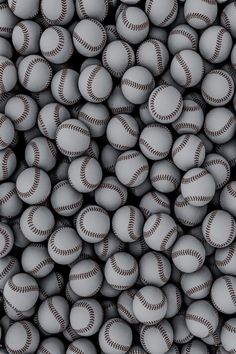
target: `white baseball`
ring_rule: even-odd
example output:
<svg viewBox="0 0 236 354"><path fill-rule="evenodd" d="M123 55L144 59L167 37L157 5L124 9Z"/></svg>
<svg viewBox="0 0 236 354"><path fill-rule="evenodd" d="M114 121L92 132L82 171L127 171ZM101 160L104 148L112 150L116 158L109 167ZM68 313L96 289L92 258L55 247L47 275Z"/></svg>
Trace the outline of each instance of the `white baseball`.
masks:
<svg viewBox="0 0 236 354"><path fill-rule="evenodd" d="M188 49L184 49L176 54L172 60L170 68L170 72L174 80L180 85L184 87L191 87L196 86L200 82L203 77L204 73L204 64L202 59L200 55L196 51Z"/></svg>
<svg viewBox="0 0 236 354"><path fill-rule="evenodd" d="M4 298L15 307L18 311L26 311L32 308L35 304L38 299L39 293L39 289L38 285L36 281L33 277L26 273L19 273L10 277L4 286L3 293Z"/></svg>
<svg viewBox="0 0 236 354"><path fill-rule="evenodd" d="M172 123L179 118L183 108L183 99L181 93L174 87L169 85L163 84L154 89L149 97L149 111L155 121L164 124Z"/></svg>
<svg viewBox="0 0 236 354"><path fill-rule="evenodd" d="M58 127L56 131L56 144L60 152L64 155L70 157L77 157L88 149L90 142L90 134L89 130L86 125L77 119L68 119L61 123Z"/></svg>
<svg viewBox="0 0 236 354"><path fill-rule="evenodd" d="M99 65L90 65L83 70L80 74L78 84L79 90L84 99L90 102L95 103L100 103L106 100L110 96L112 89L112 85L113 85L111 76L107 70L103 67Z"/></svg>
<svg viewBox="0 0 236 354"><path fill-rule="evenodd" d="M51 183L50 179L48 175L44 170L34 167L30 167L21 172L17 178L16 183L16 188L19 198L23 201L28 204L39 204L43 202L47 199L50 194L51 190Z"/></svg>
<svg viewBox="0 0 236 354"><path fill-rule="evenodd" d="M139 127L136 119L129 115L125 114L116 115L112 117L107 125L106 129L106 133L107 139L112 147L119 150L128 150L132 148L136 145L138 139L139 133Z"/></svg>
<svg viewBox="0 0 236 354"><path fill-rule="evenodd" d="M174 336L172 327L168 321L164 319L164 320L160 321L158 324L149 326L150 325L144 325L141 327L140 336L140 341L143 348L147 353L152 354L161 354L168 353L168 351L171 347L173 342L173 338Z"/></svg>
<svg viewBox="0 0 236 354"><path fill-rule="evenodd" d="M236 223L232 215L228 212L224 210L215 210L207 214L202 224L202 232L205 239L210 245L216 248L223 248L231 244L235 238L236 234ZM224 229L224 233L222 235L222 228Z"/></svg>
<svg viewBox="0 0 236 354"><path fill-rule="evenodd" d="M86 57L92 57L96 56L101 53L106 44L107 38L106 32L102 24L97 20L93 18L86 18L78 22L74 29L73 34L73 41L75 48L78 52L80 54Z"/></svg>
<svg viewBox="0 0 236 354"><path fill-rule="evenodd" d="M18 321L20 322L16 322L10 326L6 334L5 339L5 343L8 354L12 354L20 352L29 353L36 352L38 346L40 342L40 337L38 329L30 322L26 321Z"/></svg>
<svg viewBox="0 0 236 354"><path fill-rule="evenodd" d="M145 5L145 11L152 24L159 27L165 27L170 25L176 18L178 11L178 2L175 0L169 0L165 1L161 0L146 0Z"/></svg>
<svg viewBox="0 0 236 354"><path fill-rule="evenodd" d="M38 109L37 104L34 99L27 95L22 94L18 94L9 99L5 107L5 113L7 117L11 120L14 125L15 129L21 131L27 131L35 126L36 121L38 113Z"/></svg>
<svg viewBox="0 0 236 354"><path fill-rule="evenodd" d="M120 251L123 251L126 245L113 234L115 233L109 232L107 236L102 240L99 242L94 244L94 250L98 258L103 261L106 261L111 255Z"/></svg>
<svg viewBox="0 0 236 354"><path fill-rule="evenodd" d="M52 79L51 86L51 92L56 101L64 105L69 106L73 105L77 103L81 97L80 91L79 90L78 85L79 73L74 70L65 68L60 70L56 72Z"/></svg>
<svg viewBox="0 0 236 354"><path fill-rule="evenodd" d="M11 121L8 117L1 113L0 114L0 150L4 150L6 148L10 145L11 145L14 139L15 132L14 127Z"/></svg>
<svg viewBox="0 0 236 354"><path fill-rule="evenodd" d="M67 349L66 354L73 354L76 352L81 351L85 354L97 354L97 351L95 345L90 340L82 338L78 338L80 339L72 340Z"/></svg>
<svg viewBox="0 0 236 354"><path fill-rule="evenodd" d="M184 313L180 313L171 320L171 324L173 328L174 336L174 342L180 345L182 345L190 341L193 337L193 336L188 329L186 325Z"/></svg>
<svg viewBox="0 0 236 354"><path fill-rule="evenodd" d="M229 245L230 246L225 247L222 249L217 249L215 253L215 263L217 267L223 274L236 276L236 267L235 269L236 263L236 243L234 242Z"/></svg>
<svg viewBox="0 0 236 354"><path fill-rule="evenodd" d="M236 26L234 21L234 17L236 13L236 11L234 2L230 2L230 3L226 5L221 13L220 19L221 25L225 27L231 34L234 39L236 36Z"/></svg>
<svg viewBox="0 0 236 354"><path fill-rule="evenodd" d="M100 206L104 208L109 211L114 211L118 209L126 203L128 195L127 188L121 184L115 176L107 176L109 177L105 177L96 190L94 195L96 203Z"/></svg>
<svg viewBox="0 0 236 354"><path fill-rule="evenodd" d="M236 294L236 277L229 275L224 275L217 278L212 285L211 290L211 301L215 308L221 313L230 315L235 314L236 310L236 302L235 298Z"/></svg>
<svg viewBox="0 0 236 354"><path fill-rule="evenodd" d="M136 260L133 256L126 252L117 252L107 259L104 270L104 275L106 280L111 287L117 290L125 290L131 288L135 283L137 279L138 275L138 264Z"/></svg>
<svg viewBox="0 0 236 354"><path fill-rule="evenodd" d="M80 19L90 18L94 18L102 22L106 17L108 13L110 2L106 0L98 0L100 1L94 0L90 1L86 0L76 0L76 11Z"/></svg>
<svg viewBox="0 0 236 354"><path fill-rule="evenodd" d="M85 259L80 261L72 266L69 276L69 283L73 291L78 295L82 297L90 297L95 295L100 289L102 285L103 279L103 274L100 267L97 262L91 259Z"/></svg>
<svg viewBox="0 0 236 354"><path fill-rule="evenodd" d="M157 76L162 74L166 68L169 60L169 53L166 47L160 40L154 39L149 39L140 44L140 45L137 50L136 55L137 64L146 68L154 75L152 76Z"/></svg>
<svg viewBox="0 0 236 354"><path fill-rule="evenodd" d="M48 351L49 354L52 354L54 350L55 351L59 354L64 354L65 352L65 347L62 341L59 339L55 337L51 337L44 339L40 344L36 353L37 354L42 354L46 351Z"/></svg>
<svg viewBox="0 0 236 354"><path fill-rule="evenodd" d="M102 324L103 320L103 311L102 307L98 301L94 299L82 299L75 302L72 307L70 313L70 322L71 326L80 336L84 337L88 337L93 335L98 332ZM79 322L78 320L79 317Z"/></svg>
<svg viewBox="0 0 236 354"><path fill-rule="evenodd" d="M0 184L0 215L2 217L11 218L9 219L16 217L21 212L23 208L23 204L21 199L19 197L16 188L16 184L13 182L5 182Z"/></svg>
<svg viewBox="0 0 236 354"><path fill-rule="evenodd" d="M153 214L159 213L163 213L170 214L170 201L168 197L166 195L159 192L152 190L154 191L148 192L144 195L140 201L139 206L140 210L141 210L146 218Z"/></svg>
<svg viewBox="0 0 236 354"><path fill-rule="evenodd" d="M185 173L181 181L181 192L184 198L187 202L193 206L203 206L207 204L211 201L214 196L215 192L215 188L216 188L214 179L210 173L206 169L200 168L192 168Z"/></svg>
<svg viewBox="0 0 236 354"><path fill-rule="evenodd" d="M52 26L44 30L40 38L40 42L39 44L42 55L50 62L54 64L61 64L65 63L70 59L73 54L74 49L72 41L71 36L68 30L62 27L58 26Z"/></svg>
<svg viewBox="0 0 236 354"><path fill-rule="evenodd" d="M38 23L31 20L24 20L26 21L21 21L17 23L13 30L12 35L12 43L14 47L14 48L19 54L24 55L37 54L39 51L39 43L42 30L41 29L39 24Z"/></svg>
<svg viewBox="0 0 236 354"><path fill-rule="evenodd" d="M45 90L50 85L52 77L52 69L50 65L46 59L39 55L29 55L25 57L20 63L18 69L18 77L21 84L24 88L33 92L39 92Z"/></svg>
<svg viewBox="0 0 236 354"><path fill-rule="evenodd" d="M199 41L199 50L202 57L211 63L221 63L227 59L231 51L233 42L230 34L224 27L220 26L211 26L205 30L202 34Z"/></svg>
<svg viewBox="0 0 236 354"><path fill-rule="evenodd" d="M101 349L104 353L108 354L120 354L126 352L128 352L130 348L132 343L133 337L132 331L129 325L123 320L119 318L112 318L104 323L99 332L98 341Z"/></svg>
<svg viewBox="0 0 236 354"><path fill-rule="evenodd" d="M107 104L113 115L122 114L129 114L133 112L134 110L135 105L127 100L123 94L121 89L120 85L118 85L114 87L114 88L110 95L110 96L107 100Z"/></svg>
<svg viewBox="0 0 236 354"><path fill-rule="evenodd" d="M10 91L15 87L17 80L17 74L15 66L11 60L6 57L2 56L0 56L0 95L2 95ZM1 7L1 3L0 5Z"/></svg>
<svg viewBox="0 0 236 354"><path fill-rule="evenodd" d="M212 154L208 154L205 159L203 166L209 173L211 173L215 180L216 184L216 190L218 190L225 186L229 181L230 176L231 172L230 170L230 166L228 162L222 155L213 153Z"/></svg>
<svg viewBox="0 0 236 354"><path fill-rule="evenodd" d="M232 78L230 74L223 70L216 69L209 72L204 78L202 82L201 88L201 92L204 99L210 106L221 106L225 105L232 99L234 92L234 83Z"/></svg>
<svg viewBox="0 0 236 354"><path fill-rule="evenodd" d="M116 20L116 29L121 39L122 39L132 44L136 44L140 43L147 37L149 30L149 21L147 16L144 11L137 7L124 5L123 9L122 9Z"/></svg>
<svg viewBox="0 0 236 354"><path fill-rule="evenodd" d="M74 229L69 227L63 227L54 231L50 236L48 240L48 252L50 256L55 263L63 265L67 265L75 261L79 256L82 250L82 240ZM64 238L66 234L66 239Z"/></svg>
<svg viewBox="0 0 236 354"><path fill-rule="evenodd" d="M152 285L158 287L160 287L167 283L170 277L171 273L171 265L169 261L162 253L158 252L146 252L141 258L139 262L139 265L140 279L144 285Z"/></svg>
<svg viewBox="0 0 236 354"><path fill-rule="evenodd" d="M45 331L50 334L55 334L63 332L69 324L69 305L67 301L64 297L60 296L53 296L49 297L41 303L38 309L38 322L40 327Z"/></svg>
<svg viewBox="0 0 236 354"><path fill-rule="evenodd" d="M142 152L148 159L153 160L161 160L165 158L169 154L173 141L172 134L170 130L165 126L161 124L157 123L153 123L147 125L142 131L139 138L139 145Z"/></svg>
<svg viewBox="0 0 236 354"><path fill-rule="evenodd" d="M11 148L7 148L3 150L0 150L0 181L3 181L9 178L14 172L16 168L17 161L16 160L16 156L12 149Z"/></svg>
<svg viewBox="0 0 236 354"><path fill-rule="evenodd" d="M201 242L195 237L191 235L183 235L176 241L172 249L171 255L174 265L181 271L185 273L192 273L198 270L203 266L205 259L205 253L206 255L205 249Z"/></svg>
<svg viewBox="0 0 236 354"><path fill-rule="evenodd" d="M55 146L53 142L45 137L37 137L33 139L26 145L25 152L25 159L29 167L34 167L41 168L47 172L51 170L55 167L57 160L57 151Z"/></svg>
<svg viewBox="0 0 236 354"><path fill-rule="evenodd" d="M219 317L218 313L211 304L211 303L205 300L199 300L194 302L187 308L186 312L185 321L186 319L186 324L190 332L195 336L199 338L203 338L207 336L212 335L215 331L218 325Z"/></svg>
<svg viewBox="0 0 236 354"><path fill-rule="evenodd" d="M51 0L42 0L40 4L41 13L42 15L44 20L50 25L61 25L63 26L69 23L72 19L74 15L75 11L74 1L72 0L56 0L52 2Z"/></svg>
<svg viewBox="0 0 236 354"><path fill-rule="evenodd" d="M208 267L204 266L195 272L188 274L187 273L183 274L182 274L180 282L182 290L183 290L186 295L192 299L202 299L209 295L211 287L213 281L213 277L211 272Z"/></svg>
<svg viewBox="0 0 236 354"><path fill-rule="evenodd" d="M176 316L180 309L182 305L182 295L180 290L175 284L171 283L166 283L162 288L163 291L167 299L167 311L165 317L166 319Z"/></svg>
<svg viewBox="0 0 236 354"><path fill-rule="evenodd" d="M2 258L0 258L0 287L1 291L2 291L6 283L9 279L11 277L15 274L20 272L20 266L19 262L17 258L9 254Z"/></svg>
<svg viewBox="0 0 236 354"><path fill-rule="evenodd" d="M221 335L221 341L223 346L228 353L231 351L231 352L235 352L236 348L235 341L236 337L235 332L236 334L236 320L235 318L231 318L225 322L222 328Z"/></svg>
<svg viewBox="0 0 236 354"><path fill-rule="evenodd" d="M148 325L154 325L160 322L164 318L167 311L167 300L162 290L154 286L149 285L142 288L137 291L134 297L133 302L133 311L136 318L142 323Z"/></svg>
<svg viewBox="0 0 236 354"><path fill-rule="evenodd" d="M135 64L135 56L133 48L126 42L121 40L116 40L111 42L107 45L103 51L102 58L103 66L109 71L111 75L117 78L121 78L125 72L125 71L131 67Z"/></svg>
<svg viewBox="0 0 236 354"><path fill-rule="evenodd" d="M89 129L91 136L95 138L103 136L110 118L110 114L107 107L104 104L100 103L96 103L86 102L80 109L78 115L78 119L84 123Z"/></svg>
<svg viewBox="0 0 236 354"><path fill-rule="evenodd" d="M227 142L232 139L235 133L236 129L236 122L234 114L228 109L224 107L218 107L210 110L205 117L204 127L204 131L208 138L214 143L218 144L222 144Z"/></svg>
<svg viewBox="0 0 236 354"><path fill-rule="evenodd" d="M144 219L143 215L140 210L136 207L128 205L126 205L119 208L114 214L112 218L112 228L113 232L117 238L126 243L133 242L140 238L142 234Z"/></svg>
<svg viewBox="0 0 236 354"><path fill-rule="evenodd" d="M61 273L52 271L50 274L43 278L38 279L39 289L39 297L41 301L43 301L50 296L60 294L64 288L64 279Z"/></svg>
<svg viewBox="0 0 236 354"><path fill-rule="evenodd" d="M53 270L54 266L54 262L49 255L48 251L46 246L40 243L31 243L30 245L26 247L22 253L21 260L22 267L25 272L31 275L35 278L42 278L46 276Z"/></svg>
<svg viewBox="0 0 236 354"><path fill-rule="evenodd" d="M1 25L0 32L0 36L6 38L11 38L12 32L14 27L18 21L18 19L13 13L10 9L7 2L5 2L1 1L0 6L0 21Z"/></svg>
<svg viewBox="0 0 236 354"><path fill-rule="evenodd" d="M143 229L143 233L144 239L148 246L152 249L158 251L164 251L170 248L174 243L176 239L177 235L177 226L173 218L167 214L161 213L158 214L154 214L148 217L144 225Z"/></svg>
<svg viewBox="0 0 236 354"><path fill-rule="evenodd" d="M174 55L183 50L189 49L190 50L195 50L196 52L198 45L198 34L192 27L187 24L180 24L176 26L170 31L168 38L168 48L172 55Z"/></svg>
<svg viewBox="0 0 236 354"><path fill-rule="evenodd" d="M144 182L148 175L149 167L147 159L139 151L133 150L128 150L119 156L116 161L115 168L115 172L117 177L121 183L128 187L134 187L139 185Z"/></svg>
<svg viewBox="0 0 236 354"><path fill-rule="evenodd" d="M53 209L56 213L62 216L68 217L73 215L77 212L78 212L81 207L83 203L83 195L79 192L72 188L68 180L61 180L63 181L59 182L53 187L52 192L50 197L50 201ZM63 194L63 199L62 197Z"/></svg>
<svg viewBox="0 0 236 354"><path fill-rule="evenodd" d="M202 0L190 1L192 0L186 0L184 6L184 15L185 19L189 25L198 30L203 29L210 26L215 21L217 14L218 10L217 3L215 0L206 1Z"/></svg>
<svg viewBox="0 0 236 354"><path fill-rule="evenodd" d="M191 227L195 226L201 223L207 212L207 206L194 206L190 204L185 200L181 194L176 198L174 205L174 212L177 219L180 223L186 226Z"/></svg>
<svg viewBox="0 0 236 354"><path fill-rule="evenodd" d="M41 206L33 205L35 206L30 206L21 214L20 221L20 227L22 232L27 239L32 242L42 242L46 240L52 232L55 224L55 219L51 211L45 206Z"/></svg>

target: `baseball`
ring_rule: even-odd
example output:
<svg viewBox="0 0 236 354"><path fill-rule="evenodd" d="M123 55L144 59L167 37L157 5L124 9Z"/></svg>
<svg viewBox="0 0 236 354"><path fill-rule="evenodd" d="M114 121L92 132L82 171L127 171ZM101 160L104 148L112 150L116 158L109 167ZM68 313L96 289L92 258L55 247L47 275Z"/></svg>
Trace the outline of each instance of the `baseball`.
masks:
<svg viewBox="0 0 236 354"><path fill-rule="evenodd" d="M194 134L198 133L201 129L204 123L204 114L202 109L200 105L193 100L187 99L185 98L183 102L183 109L181 114L178 119L173 122L172 126L177 133L181 135L184 134Z"/></svg>
<svg viewBox="0 0 236 354"><path fill-rule="evenodd" d="M176 198L174 205L174 212L177 219L181 224L189 227L193 227L197 225L202 222L207 212L207 207L206 205L200 206L194 206L188 203L181 194Z"/></svg>
<svg viewBox="0 0 236 354"><path fill-rule="evenodd" d="M229 314L227 315L235 314L236 310L235 296L236 294L236 279L234 276L228 275L223 275L216 279L212 285L211 290L211 299L212 303L217 310L218 311L224 314Z"/></svg>
<svg viewBox="0 0 236 354"><path fill-rule="evenodd" d="M189 25L198 30L201 30L206 28L210 26L215 20L216 19L218 10L217 3L215 0L206 1L202 0L190 1L192 0L186 0L184 4L184 15L185 19Z"/></svg>
<svg viewBox="0 0 236 354"><path fill-rule="evenodd" d="M198 270L203 266L205 259L206 252L204 247L201 242L195 237L191 235L183 235L176 241L172 249L171 254L172 260L176 267L181 271L185 273L192 273Z"/></svg>
<svg viewBox="0 0 236 354"><path fill-rule="evenodd" d="M53 1L47 0L42 0L40 4L41 13L45 22L52 26L53 25L61 25L63 26L69 23L72 19L74 15L75 9L74 3L73 0L56 0L52 2Z"/></svg>
<svg viewBox="0 0 236 354"><path fill-rule="evenodd" d="M52 79L51 84L51 92L56 101L64 105L69 106L73 105L77 103L81 97L81 95L79 90L78 85L79 74L74 70L65 68L60 70L56 72Z"/></svg>
<svg viewBox="0 0 236 354"><path fill-rule="evenodd" d="M155 1L150 0L146 0L145 5L145 11L153 25L160 27L165 27L173 23L176 18L178 10L178 2L175 0L169 0L165 1L153 0Z"/></svg>
<svg viewBox="0 0 236 354"><path fill-rule="evenodd" d="M191 87L196 86L200 82L203 77L204 73L204 64L202 59L200 55L196 51L188 49L186 49L177 53L172 60L170 68L170 72L174 80L180 85L184 87Z"/></svg>
<svg viewBox="0 0 236 354"><path fill-rule="evenodd" d="M183 99L181 93L173 86L163 84L154 89L149 97L149 111L154 120L158 122L163 124L167 123L172 123L178 119L183 109Z"/></svg>
<svg viewBox="0 0 236 354"><path fill-rule="evenodd" d="M78 116L79 120L81 121L89 128L91 136L95 138L103 136L106 130L107 125L110 119L110 115L108 109L104 104L100 103L94 103L88 102L82 106L79 111Z"/></svg>
<svg viewBox="0 0 236 354"><path fill-rule="evenodd" d="M17 23L14 28L12 32L12 41L14 48L19 54L24 55L37 54L39 51L39 43L42 31L40 25L37 23L31 20L25 20Z"/></svg>
<svg viewBox="0 0 236 354"><path fill-rule="evenodd" d="M192 50L196 51L198 46L198 33L192 27L187 24L179 24L173 28L169 34L168 39L168 43L167 41L168 48L172 55L176 55L179 52L183 50Z"/></svg>

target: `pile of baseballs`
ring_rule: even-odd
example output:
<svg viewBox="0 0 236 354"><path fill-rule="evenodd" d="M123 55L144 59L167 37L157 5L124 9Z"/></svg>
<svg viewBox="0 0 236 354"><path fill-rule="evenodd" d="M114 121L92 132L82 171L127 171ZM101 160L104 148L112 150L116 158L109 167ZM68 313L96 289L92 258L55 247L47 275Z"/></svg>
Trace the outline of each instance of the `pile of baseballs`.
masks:
<svg viewBox="0 0 236 354"><path fill-rule="evenodd" d="M236 0L0 0L0 354L236 354L236 73Z"/></svg>

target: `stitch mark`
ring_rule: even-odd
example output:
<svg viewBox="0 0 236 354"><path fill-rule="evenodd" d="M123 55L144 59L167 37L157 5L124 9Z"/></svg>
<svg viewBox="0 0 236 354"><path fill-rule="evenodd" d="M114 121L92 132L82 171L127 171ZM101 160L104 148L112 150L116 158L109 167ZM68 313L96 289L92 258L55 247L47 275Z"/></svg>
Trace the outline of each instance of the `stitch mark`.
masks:
<svg viewBox="0 0 236 354"><path fill-rule="evenodd" d="M70 281L77 280L81 280L88 279L96 275L100 272L100 268L98 264L95 264L93 269L89 271L77 274L71 274L69 275L69 279Z"/></svg>
<svg viewBox="0 0 236 354"><path fill-rule="evenodd" d="M12 154L13 156L13 152L10 148L6 148L4 152L4 154L2 160L2 166L1 164L2 170L2 175L3 179L7 179L9 177L8 164L9 158Z"/></svg>
<svg viewBox="0 0 236 354"><path fill-rule="evenodd" d="M162 296L162 300L159 303L155 304L153 304L147 301L141 292L142 291L138 291L135 296L137 297L142 305L143 306L148 310L152 311L156 311L161 309L166 303L166 298L163 294ZM145 323L148 324L149 322L149 321Z"/></svg>
<svg viewBox="0 0 236 354"><path fill-rule="evenodd" d="M35 66L35 64L41 63L46 65L48 67L48 71L49 69L47 84L46 82L45 88L48 87L49 84L52 78L52 71L51 67L47 61L44 58L39 57L33 58L29 63L25 72L24 77L22 84L26 89L30 78L30 74L31 74Z"/></svg>
<svg viewBox="0 0 236 354"><path fill-rule="evenodd" d="M42 271L42 268L48 265L54 265L54 263L52 259L50 258L46 258L48 259L45 259L37 264L37 266L35 266L31 271L30 269L29 274L33 275L37 274L41 269Z"/></svg>
<svg viewBox="0 0 236 354"><path fill-rule="evenodd" d="M36 227L33 221L33 218L35 214L40 208L39 206L33 206L30 211L27 217L27 224L31 231L32 232L36 235L41 236L48 236L52 230L52 228L46 229L47 230L43 230L36 228Z"/></svg>
<svg viewBox="0 0 236 354"><path fill-rule="evenodd" d="M212 211L208 219L208 221L204 231L204 236L209 244L216 248L221 248L225 247L230 243L232 242L235 237L235 223L233 217L231 217L231 221L229 237L227 241L222 244L218 244L218 243L212 241L210 235L212 225L215 218L217 214L217 210L213 211Z"/></svg>
<svg viewBox="0 0 236 354"><path fill-rule="evenodd" d="M203 14L201 14L196 12L192 12L186 15L185 16L186 21L189 22L192 20L193 20L197 19L202 21L205 22L206 25L209 26L211 25L211 21L209 17Z"/></svg>
<svg viewBox="0 0 236 354"><path fill-rule="evenodd" d="M123 192L120 187L116 185L108 182L103 182L99 185L98 190L103 189L107 189L112 190L118 193L120 197L122 205L125 204L126 198L125 194Z"/></svg>
<svg viewBox="0 0 236 354"><path fill-rule="evenodd" d="M134 24L130 22L129 21L127 18L127 13L128 7L121 12L121 18L123 23L126 27L132 31L140 31L145 29L149 27L149 22L148 20L141 24Z"/></svg>
<svg viewBox="0 0 236 354"><path fill-rule="evenodd" d="M77 329L76 330L77 333L81 335L83 335L90 331L93 327L95 322L95 313L92 306L87 302L82 300L77 302L73 305L73 308L80 307L78 308L82 308L86 310L87 310L89 316L89 320L87 325L81 328Z"/></svg>
<svg viewBox="0 0 236 354"><path fill-rule="evenodd" d="M200 165L200 156L201 152L204 147L204 143L203 145L202 140L198 145L195 152L194 159L194 166L197 167Z"/></svg>
<svg viewBox="0 0 236 354"><path fill-rule="evenodd" d="M162 218L162 214L157 214L155 220L155 221L149 230L143 232L143 234L144 238L148 238L152 236L155 233L159 226L161 222Z"/></svg>
<svg viewBox="0 0 236 354"><path fill-rule="evenodd" d="M61 22L65 19L67 12L67 6L68 2L65 0L61 0L61 12L58 18L57 18L53 20L47 17L43 10L43 8L41 5L41 11L42 15L46 22L50 24L50 25L54 25L61 24Z"/></svg>
<svg viewBox="0 0 236 354"><path fill-rule="evenodd" d="M91 72L88 78L87 83L87 92L91 99L96 102L100 102L107 99L108 98L110 94L109 94L104 97L99 97L95 95L94 94L92 88L93 80L94 80L96 76L102 68L102 66L96 65L92 71Z"/></svg>
<svg viewBox="0 0 236 354"><path fill-rule="evenodd" d="M162 181L167 181L174 185L175 188L177 188L178 184L178 180L174 177L170 175L166 174L159 174L154 176L150 179L152 183L154 183Z"/></svg>
<svg viewBox="0 0 236 354"><path fill-rule="evenodd" d="M208 175L209 174L207 170L204 170L200 172L199 173L194 175L190 177L183 177L181 183L185 184L189 184L190 183L195 182L206 175Z"/></svg>
<svg viewBox="0 0 236 354"><path fill-rule="evenodd" d="M74 39L86 49L92 52L97 52L99 51L105 46L106 42L106 33L103 26L102 26L100 22L94 19L90 18L89 21L94 23L98 26L101 31L102 35L102 39L101 43L96 46L94 46L85 41L78 33L74 31L72 36L73 36Z"/></svg>
<svg viewBox="0 0 236 354"><path fill-rule="evenodd" d="M177 61L184 71L184 72L186 76L185 87L189 87L191 85L192 79L191 71L181 55L178 52L175 57Z"/></svg>
<svg viewBox="0 0 236 354"><path fill-rule="evenodd" d="M131 324L135 324L137 323L137 319L132 315L132 312L131 314L129 310L128 312L128 309L120 303L117 303L117 306L118 312L123 314L123 316L125 315L129 320Z"/></svg>
<svg viewBox="0 0 236 354"><path fill-rule="evenodd" d="M198 251L191 249L181 249L183 250L179 250L172 252L172 259L174 259L180 256L192 256L196 258L198 262L199 266L199 267L203 265L204 261L203 257L201 255Z"/></svg>
<svg viewBox="0 0 236 354"><path fill-rule="evenodd" d="M0 200L0 205L2 205L8 202L12 197L16 195L16 187L14 187L14 188L5 194Z"/></svg>
<svg viewBox="0 0 236 354"><path fill-rule="evenodd" d="M158 94L165 89L169 87L168 85L162 85L155 89L155 90L153 94L151 94L149 101L149 103L150 111L155 118L159 120L165 121L173 119L179 112L181 110L183 103L182 98L180 95L178 102L174 111L173 111L169 114L165 115L161 115L156 112L155 105L155 100Z"/></svg>
<svg viewBox="0 0 236 354"><path fill-rule="evenodd" d="M22 321L18 323L21 325L22 325L26 333L26 335L25 344L20 348L15 350L11 348L5 343L5 345L9 353L14 354L22 354L28 351L32 343L32 336L31 329L26 321Z"/></svg>
<svg viewBox="0 0 236 354"><path fill-rule="evenodd" d="M217 59L219 55L221 50L221 46L223 39L223 35L227 32L225 28L221 28L218 32L216 39L216 43L214 53L208 60L211 62L213 62Z"/></svg>
<svg viewBox="0 0 236 354"><path fill-rule="evenodd" d="M2 94L6 92L6 90L3 79L4 70L8 67L14 67L13 63L9 60L4 60L6 61L1 62L0 67L0 94Z"/></svg>
<svg viewBox="0 0 236 354"><path fill-rule="evenodd" d="M116 255L112 255L110 258L110 263L113 270L117 273L122 276L128 276L132 275L136 272L137 268L137 264L135 260L134 261L134 265L129 269L124 269L119 267L116 261L115 256Z"/></svg>
<svg viewBox="0 0 236 354"><path fill-rule="evenodd" d="M3 247L1 247L0 254L1 258L9 248L10 244L10 236L6 230L4 228L0 227L0 236L4 237L3 238L3 241L1 241L1 246L3 242Z"/></svg>
<svg viewBox="0 0 236 354"><path fill-rule="evenodd" d="M23 294L24 293L33 292L31 291L35 292L34 291L38 292L38 286L34 285L30 285L24 286L17 285L14 283L12 278L8 280L8 285L11 290L15 292Z"/></svg>
<svg viewBox="0 0 236 354"><path fill-rule="evenodd" d="M212 281L213 280L209 280L199 285L197 285L191 288L186 291L186 295L190 296L189 297L197 292L198 292L211 287Z"/></svg>
<svg viewBox="0 0 236 354"><path fill-rule="evenodd" d="M129 182L127 184L128 187L130 187L134 185L134 184L142 173L147 171L149 170L149 166L148 165L144 165L142 166L136 170Z"/></svg>
<svg viewBox="0 0 236 354"><path fill-rule="evenodd" d="M1 271L0 276L0 280L1 280L12 270L13 266L17 264L17 259L12 257L10 261L5 268Z"/></svg>
<svg viewBox="0 0 236 354"><path fill-rule="evenodd" d="M113 348L114 349L121 351L125 353L128 352L129 348L129 346L123 345L116 342L111 339L110 334L110 330L112 326L113 325L119 323L123 324L124 323L123 320L116 318L114 318L110 320L106 325L104 333L105 340L109 346Z"/></svg>
<svg viewBox="0 0 236 354"><path fill-rule="evenodd" d="M167 244L169 240L170 240L173 235L177 234L177 226L175 226L171 228L165 236L162 241L160 245L160 251L165 251L167 248Z"/></svg>
<svg viewBox="0 0 236 354"><path fill-rule="evenodd" d="M189 39L192 45L192 49L195 50L197 50L197 42L194 36L195 35L193 35L189 32L185 30L181 29L175 29L171 31L170 35L179 35L179 34L184 36Z"/></svg>
<svg viewBox="0 0 236 354"><path fill-rule="evenodd" d="M139 144L144 146L150 153L158 157L163 158L167 156L168 154L168 152L161 152L153 148L145 139L141 138L139 140Z"/></svg>
<svg viewBox="0 0 236 354"><path fill-rule="evenodd" d="M177 0L174 0L174 2L173 6L171 10L167 16L166 15L165 19L158 25L162 27L164 26L167 26L169 20L171 19L177 14L178 6Z"/></svg>
<svg viewBox="0 0 236 354"><path fill-rule="evenodd" d="M18 27L22 31L23 35L23 42L21 46L17 50L20 54L24 55L26 50L27 50L29 46L30 40L29 32L27 26L25 26L25 24L21 22L20 22L14 27Z"/></svg>
<svg viewBox="0 0 236 354"><path fill-rule="evenodd" d="M226 124L220 129L215 131L210 131L205 125L204 129L205 133L210 136L212 137L216 137L221 135L225 133L235 122L235 117L233 116L231 116Z"/></svg>
<svg viewBox="0 0 236 354"><path fill-rule="evenodd" d="M78 98L76 98L72 100L70 100L65 97L63 92L64 88L64 84L65 84L68 71L68 69L62 69L59 82L58 85L58 95L60 99L64 104L68 105L72 105L78 102Z"/></svg>
<svg viewBox="0 0 236 354"><path fill-rule="evenodd" d="M207 75L212 74L217 74L224 78L227 81L229 89L228 88L228 93L223 97L219 98L215 98L207 94L205 90L203 89L201 90L204 98L211 102L219 104L225 103L225 101L229 99L231 97L233 90L233 85L231 81L233 79L230 79L229 75L219 70L213 70Z"/></svg>
<svg viewBox="0 0 236 354"><path fill-rule="evenodd" d="M26 96L21 94L19 94L14 97L16 97L23 103L23 107L24 105L23 111L18 118L14 119L14 123L16 126L23 122L24 120L28 118L28 116L30 113L30 105L28 100Z"/></svg>
<svg viewBox="0 0 236 354"><path fill-rule="evenodd" d="M82 121L86 123L89 123L93 125L100 126L106 126L108 121L109 121L109 116L102 120L91 116L86 113L82 111L80 111L78 115L78 118Z"/></svg>
<svg viewBox="0 0 236 354"><path fill-rule="evenodd" d="M63 227L58 229L50 236L50 238L48 244L50 246L54 253L59 254L57 255L65 256L70 255L80 250L81 248L81 244L77 244L77 245L70 249L59 249L55 244L55 238L58 233L63 229Z"/></svg>
<svg viewBox="0 0 236 354"><path fill-rule="evenodd" d="M195 321L207 327L208 331L208 336L213 334L214 333L214 329L211 323L206 319L202 317L192 314L186 314L186 317L184 317L188 320Z"/></svg>
<svg viewBox="0 0 236 354"><path fill-rule="evenodd" d="M234 250L234 245L232 244L230 244L228 250L228 252L226 256L223 260L219 260L215 259L215 264L219 267L223 267L228 265L231 261L235 253Z"/></svg>
<svg viewBox="0 0 236 354"><path fill-rule="evenodd" d="M48 51L42 51L43 56L47 57L51 57L55 56L60 53L63 49L64 48L65 40L63 32L60 27L51 27L51 30L55 31L58 36L58 42L57 46L53 49Z"/></svg>
<svg viewBox="0 0 236 354"><path fill-rule="evenodd" d="M146 84L141 84L127 78L125 78L121 80L121 86L124 85L125 85L129 86L138 90L146 91L151 90L153 89L155 84L153 78L152 81L150 83Z"/></svg>
<svg viewBox="0 0 236 354"><path fill-rule="evenodd" d="M58 323L60 327L61 332L62 330L63 332L66 327L66 324L63 318L54 306L52 302L52 298L48 298L47 301L48 308L51 313Z"/></svg>

